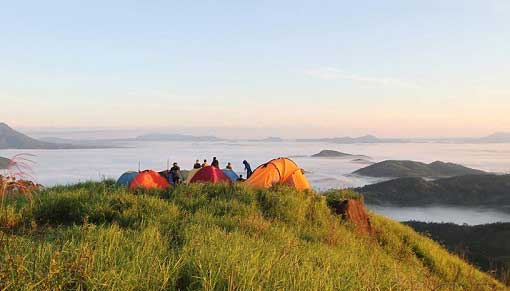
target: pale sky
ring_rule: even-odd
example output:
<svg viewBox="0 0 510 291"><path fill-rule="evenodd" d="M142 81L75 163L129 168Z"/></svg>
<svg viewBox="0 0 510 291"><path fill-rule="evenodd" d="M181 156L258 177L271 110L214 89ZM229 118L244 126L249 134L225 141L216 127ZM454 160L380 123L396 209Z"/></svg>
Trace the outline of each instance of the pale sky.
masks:
<svg viewBox="0 0 510 291"><path fill-rule="evenodd" d="M108 1L37 1L17 0L0 3L0 120L18 128L97 128L198 129L213 128L247 132L250 127L261 136L267 127L267 135L298 136L333 136L373 134L380 136L475 136L510 130L510 0L348 1Z"/></svg>

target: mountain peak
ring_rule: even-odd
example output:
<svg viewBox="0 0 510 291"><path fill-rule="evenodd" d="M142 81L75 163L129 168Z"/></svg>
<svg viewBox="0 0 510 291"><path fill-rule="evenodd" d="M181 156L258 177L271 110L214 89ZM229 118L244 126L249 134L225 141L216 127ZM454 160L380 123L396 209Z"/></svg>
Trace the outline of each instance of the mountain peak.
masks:
<svg viewBox="0 0 510 291"><path fill-rule="evenodd" d="M13 129L4 122L0 122L0 149L54 149L71 148L72 146L63 144L59 145L52 143L44 142L30 137Z"/></svg>

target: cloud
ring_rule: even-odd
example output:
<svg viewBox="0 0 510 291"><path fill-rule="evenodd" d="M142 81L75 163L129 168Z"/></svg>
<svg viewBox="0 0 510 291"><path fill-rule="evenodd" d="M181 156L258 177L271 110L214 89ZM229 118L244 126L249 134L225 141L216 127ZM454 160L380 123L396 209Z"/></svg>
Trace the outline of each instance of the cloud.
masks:
<svg viewBox="0 0 510 291"><path fill-rule="evenodd" d="M416 83L405 80L398 79L394 78L382 77L375 77L355 74L349 73L339 69L329 67L323 68L313 69L305 71L307 75L312 77L317 78L324 80L347 80L357 82L361 82L374 84L384 86L394 86L406 88L418 88L422 87Z"/></svg>

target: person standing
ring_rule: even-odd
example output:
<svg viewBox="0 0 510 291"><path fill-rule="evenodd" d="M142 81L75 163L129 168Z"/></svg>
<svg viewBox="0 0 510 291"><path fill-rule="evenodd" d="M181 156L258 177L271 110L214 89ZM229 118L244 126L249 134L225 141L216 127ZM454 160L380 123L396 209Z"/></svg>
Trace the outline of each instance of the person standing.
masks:
<svg viewBox="0 0 510 291"><path fill-rule="evenodd" d="M216 157L213 157L213 162L212 160L211 166L219 169L219 162Z"/></svg>
<svg viewBox="0 0 510 291"><path fill-rule="evenodd" d="M249 179L253 172L252 171L250 164L245 160L244 159L243 164L247 173L247 179Z"/></svg>
<svg viewBox="0 0 510 291"><path fill-rule="evenodd" d="M172 167L170 170L170 175L171 175L175 185L180 184L180 183L182 179L181 174L181 170L180 168L176 162L174 162Z"/></svg>

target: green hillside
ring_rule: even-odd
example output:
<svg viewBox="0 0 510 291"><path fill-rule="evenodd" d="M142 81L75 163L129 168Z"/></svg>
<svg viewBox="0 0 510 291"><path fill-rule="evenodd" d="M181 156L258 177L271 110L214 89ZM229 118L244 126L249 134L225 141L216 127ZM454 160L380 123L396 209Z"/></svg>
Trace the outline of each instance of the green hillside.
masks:
<svg viewBox="0 0 510 291"><path fill-rule="evenodd" d="M428 164L420 162L404 160L403 161L397 160L386 160L355 171L354 174L372 177L387 177L391 178L410 177L417 177L440 178L467 175L478 175L487 174L483 171L469 168L457 164L438 161Z"/></svg>
<svg viewBox="0 0 510 291"><path fill-rule="evenodd" d="M470 261L479 266L484 270L493 272L500 278L510 284L510 223L500 223L470 226L468 225L459 225L448 223L430 223L411 221L406 223L417 231L429 235L435 240L445 245L449 250L465 257Z"/></svg>
<svg viewBox="0 0 510 291"><path fill-rule="evenodd" d="M324 197L312 192L299 192L286 188L267 190L249 190L241 186L205 185L182 186L162 192L143 191L130 193L110 182L50 188L31 196L33 200L22 198L7 200L0 210L0 290L279 290L505 290L504 286L488 275L479 271L448 252L430 239L420 235L407 226L377 215L371 215L372 225L375 229L373 236L359 234L352 224L341 221L340 217L332 214ZM353 195L352 192L329 193L329 202L344 194Z"/></svg>
<svg viewBox="0 0 510 291"><path fill-rule="evenodd" d="M510 185L510 175L470 175L440 179L432 181L427 181L421 178L401 178L365 186L356 190L362 192L368 204L389 204L407 206L440 205L475 206L485 206L510 211L510 197L509 193Z"/></svg>

